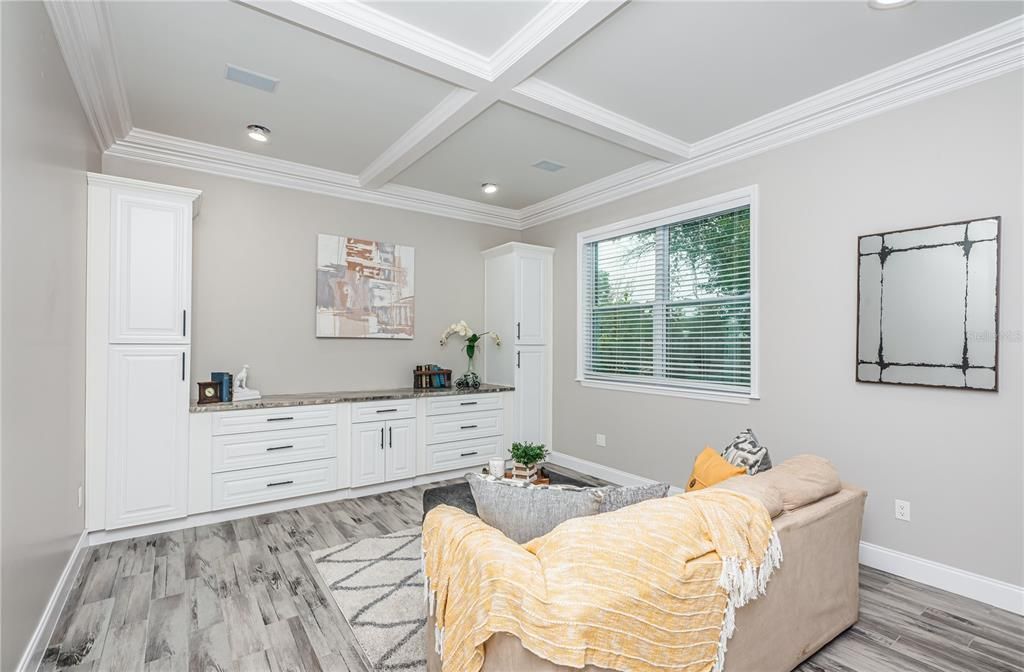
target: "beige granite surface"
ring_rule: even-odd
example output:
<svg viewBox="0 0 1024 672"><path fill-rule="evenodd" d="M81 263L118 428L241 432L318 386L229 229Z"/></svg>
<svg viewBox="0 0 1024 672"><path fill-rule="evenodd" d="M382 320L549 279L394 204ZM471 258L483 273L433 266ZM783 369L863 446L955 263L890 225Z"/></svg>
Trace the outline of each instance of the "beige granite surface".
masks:
<svg viewBox="0 0 1024 672"><path fill-rule="evenodd" d="M372 390L320 392L273 395L266 395L259 399L234 402L220 402L200 405L193 399L189 410L194 413L283 407L401 399L425 397L451 396L512 391L515 387L502 385L482 384L479 389L460 390L455 388L445 389L426 389L400 388L381 390Z"/></svg>

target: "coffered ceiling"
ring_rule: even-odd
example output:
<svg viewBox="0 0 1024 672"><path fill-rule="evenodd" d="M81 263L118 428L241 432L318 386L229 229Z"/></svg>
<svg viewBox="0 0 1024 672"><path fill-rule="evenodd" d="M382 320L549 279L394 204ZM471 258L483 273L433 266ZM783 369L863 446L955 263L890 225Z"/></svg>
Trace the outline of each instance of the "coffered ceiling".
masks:
<svg viewBox="0 0 1024 672"><path fill-rule="evenodd" d="M101 146L110 153L511 227L530 226L931 95L1024 66L1024 22L1021 2L944 2L921 0L900 9L874 10L865 2L668 2L605 0L447 2L434 0L345 2L242 0L238 2L164 2L48 3L56 34ZM271 93L224 78L228 64L277 80ZM247 138L244 127L252 122L272 129L270 141L263 145ZM552 173L533 166L542 160L563 166ZM500 185L495 195L481 193L484 181Z"/></svg>

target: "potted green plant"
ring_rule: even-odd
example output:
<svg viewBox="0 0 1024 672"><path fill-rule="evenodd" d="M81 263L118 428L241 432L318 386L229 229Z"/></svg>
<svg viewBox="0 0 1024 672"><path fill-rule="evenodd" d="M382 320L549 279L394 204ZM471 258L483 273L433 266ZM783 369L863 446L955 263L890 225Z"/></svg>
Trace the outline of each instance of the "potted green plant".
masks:
<svg viewBox="0 0 1024 672"><path fill-rule="evenodd" d="M531 442L514 442L510 450L513 463L510 478L532 482L537 479L537 465L550 453L543 444L535 444Z"/></svg>

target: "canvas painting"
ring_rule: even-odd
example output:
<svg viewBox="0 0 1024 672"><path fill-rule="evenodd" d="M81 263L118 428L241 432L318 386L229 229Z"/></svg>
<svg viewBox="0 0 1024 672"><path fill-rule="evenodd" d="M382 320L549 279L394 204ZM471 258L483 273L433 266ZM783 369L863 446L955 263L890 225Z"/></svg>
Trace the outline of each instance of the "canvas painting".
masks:
<svg viewBox="0 0 1024 672"><path fill-rule="evenodd" d="M414 335L414 248L410 246L324 234L319 234L317 248L316 336L331 338L375 338L412 339Z"/></svg>

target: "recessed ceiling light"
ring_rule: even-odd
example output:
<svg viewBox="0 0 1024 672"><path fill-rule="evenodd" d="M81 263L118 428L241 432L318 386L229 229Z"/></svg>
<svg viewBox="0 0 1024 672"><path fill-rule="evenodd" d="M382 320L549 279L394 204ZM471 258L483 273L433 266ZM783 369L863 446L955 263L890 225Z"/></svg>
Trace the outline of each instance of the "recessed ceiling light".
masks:
<svg viewBox="0 0 1024 672"><path fill-rule="evenodd" d="M255 124L251 124L246 127L247 131L248 137L255 141L263 143L268 142L271 130L263 126Z"/></svg>
<svg viewBox="0 0 1024 672"><path fill-rule="evenodd" d="M489 195L498 192L498 185L493 183L485 183L481 185L482 192Z"/></svg>
<svg viewBox="0 0 1024 672"><path fill-rule="evenodd" d="M915 0L868 0L869 7L876 9L892 9L906 6L913 3Z"/></svg>

